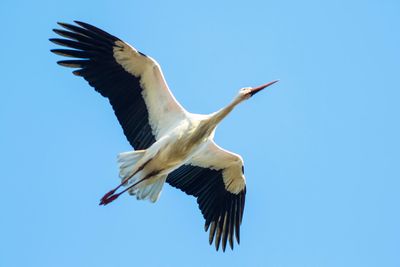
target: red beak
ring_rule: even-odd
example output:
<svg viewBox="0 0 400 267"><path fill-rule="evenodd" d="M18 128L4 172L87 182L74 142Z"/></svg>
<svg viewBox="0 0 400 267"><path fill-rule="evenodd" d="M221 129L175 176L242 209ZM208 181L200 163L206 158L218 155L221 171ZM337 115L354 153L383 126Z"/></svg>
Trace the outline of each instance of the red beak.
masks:
<svg viewBox="0 0 400 267"><path fill-rule="evenodd" d="M270 86L275 83L279 81L280 80L276 80L271 82L270 82L262 85L255 88L252 88L250 94L252 96L264 89L269 86Z"/></svg>

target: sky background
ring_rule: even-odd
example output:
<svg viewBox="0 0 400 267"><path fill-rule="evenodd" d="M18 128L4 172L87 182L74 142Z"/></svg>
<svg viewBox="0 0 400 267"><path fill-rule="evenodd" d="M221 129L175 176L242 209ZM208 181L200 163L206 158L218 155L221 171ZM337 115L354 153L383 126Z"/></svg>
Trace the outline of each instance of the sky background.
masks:
<svg viewBox="0 0 400 267"><path fill-rule="evenodd" d="M3 0L0 4L1 40L0 133L1 188L0 201L0 266L62 267L67 266L292 266L299 267L342 266L400 266L400 170L400 120L400 2L393 0L371 1L208 1L58 1L19 1ZM245 161L248 193L242 228L241 245L222 254L208 245L208 235L203 230L204 221L194 199L167 185L157 203L140 202L126 195L107 207L98 207L99 198L118 183L117 153L131 150L108 102L68 69L59 67L55 62L61 58L48 52L56 46L47 40L56 36L52 31L58 21L69 22L73 20L89 22L121 38L158 61L176 98L191 112L210 113L227 104L241 87L258 85L276 79L281 81L237 108L218 128L215 139L221 146L242 155Z"/></svg>

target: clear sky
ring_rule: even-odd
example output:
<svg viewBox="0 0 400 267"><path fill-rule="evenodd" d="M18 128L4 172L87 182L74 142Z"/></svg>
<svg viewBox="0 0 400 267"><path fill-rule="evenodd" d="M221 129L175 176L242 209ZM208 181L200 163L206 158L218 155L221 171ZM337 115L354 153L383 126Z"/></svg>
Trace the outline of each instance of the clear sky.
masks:
<svg viewBox="0 0 400 267"><path fill-rule="evenodd" d="M306 266L352 266L400 266L400 170L400 123L400 2L394 0L372 1L250 1L77 1L24 1L4 0L0 2L1 48L0 160L1 164L0 266L68 267L93 266ZM117 154L131 149L107 101L99 95L83 80L72 75L70 70L54 64L59 58L48 51L56 47L47 40L55 35L52 31L58 21L70 22L74 19L89 22L110 32L157 59L176 98L191 112L210 113L227 104L241 87L258 85L276 79L281 81L237 108L218 128L215 139L221 146L242 155L245 161L248 193L242 228L242 242L234 251L218 252L208 245L208 236L203 230L204 222L194 199L167 185L156 205L125 196L107 207L98 207L99 198L118 183Z"/></svg>

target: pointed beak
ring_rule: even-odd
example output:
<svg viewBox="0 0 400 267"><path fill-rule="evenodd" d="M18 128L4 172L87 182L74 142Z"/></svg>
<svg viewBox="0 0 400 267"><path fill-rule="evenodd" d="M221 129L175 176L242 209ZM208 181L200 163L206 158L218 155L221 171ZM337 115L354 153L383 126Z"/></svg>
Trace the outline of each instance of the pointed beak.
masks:
<svg viewBox="0 0 400 267"><path fill-rule="evenodd" d="M250 92L251 97L252 96L259 92L267 87L272 85L279 81L280 80L276 80L271 82L270 82L262 85L255 88L252 88Z"/></svg>

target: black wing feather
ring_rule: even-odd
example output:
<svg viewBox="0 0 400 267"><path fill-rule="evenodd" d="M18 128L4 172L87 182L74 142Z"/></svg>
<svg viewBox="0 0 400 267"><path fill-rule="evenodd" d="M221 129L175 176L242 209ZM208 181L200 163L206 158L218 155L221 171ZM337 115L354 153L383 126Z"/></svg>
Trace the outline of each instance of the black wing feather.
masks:
<svg viewBox="0 0 400 267"><path fill-rule="evenodd" d="M76 59L58 61L58 64L68 67L79 68L73 72L76 76L81 76L103 96L108 98L130 144L136 149L146 149L156 141L148 121L148 112L141 94L140 77L137 77L125 71L115 60L113 54L113 49L116 41L120 41L120 39L104 31L86 23L75 21L79 26L63 23L57 23L66 30L55 29L54 32L67 39L55 38L49 39L54 43L72 49L53 49L52 52L56 54Z"/></svg>
<svg viewBox="0 0 400 267"><path fill-rule="evenodd" d="M222 170L215 170L189 165L184 165L179 168L168 175L167 181L170 185L179 189L188 194L197 198L197 202L205 220L205 231L209 231L209 241L211 245L214 240L217 251L219 249L219 245L222 244L222 250L225 251L227 241L229 240L229 244L232 250L234 246L233 241L234 234L238 243L240 243L240 225L242 220L246 188L238 194L233 194L226 190L222 176Z"/></svg>

